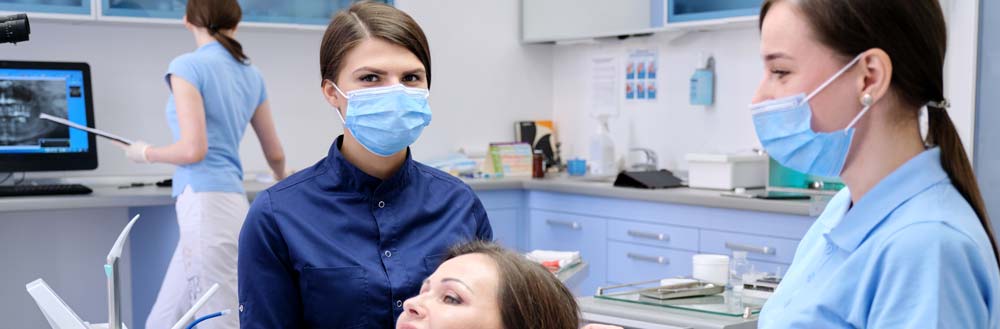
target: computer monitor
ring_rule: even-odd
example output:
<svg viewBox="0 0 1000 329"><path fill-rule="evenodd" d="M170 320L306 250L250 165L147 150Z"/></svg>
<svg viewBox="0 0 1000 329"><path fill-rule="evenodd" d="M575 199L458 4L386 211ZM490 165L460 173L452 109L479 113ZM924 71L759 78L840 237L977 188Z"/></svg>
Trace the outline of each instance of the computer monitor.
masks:
<svg viewBox="0 0 1000 329"><path fill-rule="evenodd" d="M65 170L90 170L98 168L95 135L39 118L43 113L62 118L90 127L94 127L94 117L89 64L84 63L50 62L0 61L0 172L48 171Z"/></svg>

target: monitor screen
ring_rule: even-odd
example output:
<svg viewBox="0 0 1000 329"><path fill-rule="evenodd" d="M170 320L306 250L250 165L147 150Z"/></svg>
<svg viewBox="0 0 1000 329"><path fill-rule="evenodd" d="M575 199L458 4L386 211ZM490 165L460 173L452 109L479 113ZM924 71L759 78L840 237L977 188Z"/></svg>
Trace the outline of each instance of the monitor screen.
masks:
<svg viewBox="0 0 1000 329"><path fill-rule="evenodd" d="M84 63L29 62L0 61L0 172L60 170L83 170L97 168L95 137L83 131L39 118L42 113L66 119L78 124L94 128L89 66Z"/></svg>

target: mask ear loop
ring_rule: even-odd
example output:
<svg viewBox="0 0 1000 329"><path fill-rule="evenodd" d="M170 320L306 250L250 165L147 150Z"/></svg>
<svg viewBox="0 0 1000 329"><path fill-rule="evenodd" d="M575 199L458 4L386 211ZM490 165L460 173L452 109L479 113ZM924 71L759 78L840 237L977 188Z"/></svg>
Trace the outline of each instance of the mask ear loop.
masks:
<svg viewBox="0 0 1000 329"><path fill-rule="evenodd" d="M844 130L845 132L853 127L864 115L871 107L874 102L874 99L872 95L866 92L862 98L861 102L864 107L860 113L854 118Z"/></svg>
<svg viewBox="0 0 1000 329"><path fill-rule="evenodd" d="M858 55L822 84L818 87L802 101L806 103L831 84L838 78L851 68L865 55L863 53ZM871 107L874 102L873 97L869 94L866 93L863 97L861 102L865 106L862 110L849 124L844 130L845 133L857 123L860 119Z"/></svg>
<svg viewBox="0 0 1000 329"><path fill-rule="evenodd" d="M349 99L349 97L344 94L339 88L336 84L329 80L325 80L327 81L334 87L336 91L342 95L345 99ZM342 114L340 109L335 107L335 111L342 122L342 124L346 125L346 121L344 115Z"/></svg>
<svg viewBox="0 0 1000 329"><path fill-rule="evenodd" d="M341 119L342 123L342 124L346 125L346 121L344 117L339 108L335 108L335 111L340 119Z"/></svg>
<svg viewBox="0 0 1000 329"><path fill-rule="evenodd" d="M807 96L804 100L804 102L808 102L810 100L827 87L831 84L848 70L862 58L863 54L859 54L846 65L842 68L836 73Z"/></svg>
<svg viewBox="0 0 1000 329"><path fill-rule="evenodd" d="M351 98L345 94L334 82L330 80L325 80L327 81L334 87L336 91L346 99L347 99Z"/></svg>

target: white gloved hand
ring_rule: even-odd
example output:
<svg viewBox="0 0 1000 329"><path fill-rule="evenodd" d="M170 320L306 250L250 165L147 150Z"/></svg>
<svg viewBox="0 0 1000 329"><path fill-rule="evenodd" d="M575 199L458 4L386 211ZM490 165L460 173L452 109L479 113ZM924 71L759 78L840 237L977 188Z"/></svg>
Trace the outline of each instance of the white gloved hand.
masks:
<svg viewBox="0 0 1000 329"><path fill-rule="evenodd" d="M151 146L147 143L142 141L134 141L131 145L123 147L127 157L134 162L139 163L150 163L146 155L146 151Z"/></svg>

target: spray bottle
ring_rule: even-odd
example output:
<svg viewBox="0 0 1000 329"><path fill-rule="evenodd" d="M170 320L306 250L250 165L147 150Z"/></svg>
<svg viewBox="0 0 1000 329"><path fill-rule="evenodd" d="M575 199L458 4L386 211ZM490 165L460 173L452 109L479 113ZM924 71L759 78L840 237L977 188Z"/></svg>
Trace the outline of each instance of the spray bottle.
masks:
<svg viewBox="0 0 1000 329"><path fill-rule="evenodd" d="M614 147L614 143L611 137L609 129L609 114L599 114L594 117L598 122L597 132L591 138L590 147L591 175L605 176L617 174L618 172Z"/></svg>

